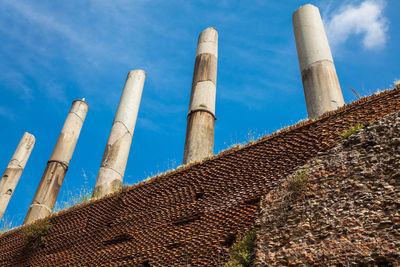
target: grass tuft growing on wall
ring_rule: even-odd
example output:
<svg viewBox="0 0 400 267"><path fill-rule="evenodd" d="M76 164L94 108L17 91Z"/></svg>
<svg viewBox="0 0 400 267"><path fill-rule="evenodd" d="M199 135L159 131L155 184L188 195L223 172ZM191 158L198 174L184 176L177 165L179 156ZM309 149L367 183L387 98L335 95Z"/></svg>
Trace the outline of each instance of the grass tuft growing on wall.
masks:
<svg viewBox="0 0 400 267"><path fill-rule="evenodd" d="M356 126L352 127L345 132L341 134L340 133L340 137L343 141L343 139L346 139L361 129L365 127L365 124L363 124L357 123Z"/></svg>
<svg viewBox="0 0 400 267"><path fill-rule="evenodd" d="M288 184L287 190L292 194L296 195L300 195L303 191L304 192L307 187L308 184L305 178L308 172L308 168L304 170L298 171L293 177L289 179Z"/></svg>
<svg viewBox="0 0 400 267"><path fill-rule="evenodd" d="M5 216L1 218L0 223L0 234L4 233L12 229L13 227L13 222L6 217Z"/></svg>
<svg viewBox="0 0 400 267"><path fill-rule="evenodd" d="M256 235L256 230L245 232L242 236L237 242L233 244L230 254L230 260L226 263L225 267L246 267L251 265L254 260L255 255L254 251Z"/></svg>
<svg viewBox="0 0 400 267"><path fill-rule="evenodd" d="M51 228L51 224L50 220L46 219L44 219L30 225L25 228L24 228L23 232L26 242L27 247L33 249L35 249L44 245L44 238L47 233Z"/></svg>
<svg viewBox="0 0 400 267"><path fill-rule="evenodd" d="M66 200L63 200L56 203L54 209L53 208L53 213L61 211L76 205L79 204L83 203L91 199L92 189L89 187L88 180L87 176L84 170L82 170L82 175L84 179L84 181L81 187L73 192L69 191L67 194Z"/></svg>

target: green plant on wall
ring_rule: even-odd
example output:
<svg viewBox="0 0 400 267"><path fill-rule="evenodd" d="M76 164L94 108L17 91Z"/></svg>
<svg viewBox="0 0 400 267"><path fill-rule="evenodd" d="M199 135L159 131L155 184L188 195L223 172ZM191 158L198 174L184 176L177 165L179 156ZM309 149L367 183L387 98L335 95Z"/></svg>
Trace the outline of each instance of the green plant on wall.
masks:
<svg viewBox="0 0 400 267"><path fill-rule="evenodd" d="M44 219L27 226L23 231L27 247L33 249L40 247L44 244L44 238L45 236L51 228L51 224L50 220L46 219Z"/></svg>
<svg viewBox="0 0 400 267"><path fill-rule="evenodd" d="M343 139L346 139L361 129L365 127L365 124L362 124L358 123L353 127L352 127L345 132L341 134L340 133L340 137L343 141Z"/></svg>
<svg viewBox="0 0 400 267"><path fill-rule="evenodd" d="M256 235L256 230L245 232L237 242L233 244L230 254L230 260L226 263L225 267L246 267L251 265L254 259L255 255L254 251Z"/></svg>
<svg viewBox="0 0 400 267"><path fill-rule="evenodd" d="M290 193L297 195L301 194L307 187L308 183L305 178L308 172L308 168L304 170L298 171L294 176L289 179L287 188Z"/></svg>

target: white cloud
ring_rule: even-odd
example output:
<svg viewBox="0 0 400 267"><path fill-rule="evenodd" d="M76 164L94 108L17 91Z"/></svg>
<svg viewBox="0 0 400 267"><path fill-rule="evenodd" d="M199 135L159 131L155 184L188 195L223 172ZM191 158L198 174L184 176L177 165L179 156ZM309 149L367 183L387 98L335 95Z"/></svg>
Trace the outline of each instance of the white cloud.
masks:
<svg viewBox="0 0 400 267"><path fill-rule="evenodd" d="M44 91L47 97L53 100L57 101L61 103L67 104L68 102L68 98L66 94L66 92L62 85L51 81L46 84L45 85L42 90Z"/></svg>
<svg viewBox="0 0 400 267"><path fill-rule="evenodd" d="M221 85L218 90L220 91L219 95L216 97L220 97L222 99L242 104L251 110L261 109L263 105L265 100L269 98L270 96L269 92L265 90L263 86L253 86L243 85L235 89L233 88L228 88Z"/></svg>
<svg viewBox="0 0 400 267"><path fill-rule="evenodd" d="M87 50L93 49L93 46L85 40L77 32L67 25L60 23L56 18L46 14L38 12L35 8L29 5L24 4L18 1L6 1L5 4L17 11L20 15L32 22L36 23L36 24L41 26L42 29L46 28L62 35L72 42L78 45Z"/></svg>
<svg viewBox="0 0 400 267"><path fill-rule="evenodd" d="M17 118L16 117L15 113L11 110L5 107L0 106L0 116L13 121Z"/></svg>
<svg viewBox="0 0 400 267"><path fill-rule="evenodd" d="M384 0L367 0L358 5L348 4L341 7L338 11L331 14L325 23L328 37L331 44L334 47L346 42L349 37L354 34L363 35L362 43L365 48L370 50L383 47L388 39L387 33L388 29L388 19L383 14L383 10L386 4Z"/></svg>
<svg viewBox="0 0 400 267"><path fill-rule="evenodd" d="M29 86L25 85L23 73L16 71L11 71L7 68L3 66L0 66L0 73L1 71L0 81L4 86L4 90L10 90L14 92L18 97L24 100L29 100L33 99L33 94L32 90Z"/></svg>

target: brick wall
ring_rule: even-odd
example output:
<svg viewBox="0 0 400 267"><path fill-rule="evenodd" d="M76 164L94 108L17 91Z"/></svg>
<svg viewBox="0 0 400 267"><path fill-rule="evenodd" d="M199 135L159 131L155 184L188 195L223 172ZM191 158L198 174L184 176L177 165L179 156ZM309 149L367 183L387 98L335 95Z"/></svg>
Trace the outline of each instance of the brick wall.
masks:
<svg viewBox="0 0 400 267"><path fill-rule="evenodd" d="M259 199L282 182L293 170L321 152L333 147L339 141L339 134L358 123L380 118L389 113L400 110L400 90L394 89L366 98L324 115L317 120L304 122L283 130L242 147L229 150L207 160L182 167L175 171L158 176L149 181L143 182L101 199L82 204L47 218L53 227L43 236L41 245L33 249L27 243L24 227L17 228L0 236L0 266L33 266L99 265L176 266L217 266L227 261L229 249L237 234L253 227L258 215Z"/></svg>

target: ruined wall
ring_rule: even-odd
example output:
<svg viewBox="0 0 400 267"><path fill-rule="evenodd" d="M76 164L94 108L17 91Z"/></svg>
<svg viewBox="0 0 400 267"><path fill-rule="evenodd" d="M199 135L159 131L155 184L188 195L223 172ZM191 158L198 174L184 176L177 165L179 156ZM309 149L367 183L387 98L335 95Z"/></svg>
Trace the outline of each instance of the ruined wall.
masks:
<svg viewBox="0 0 400 267"><path fill-rule="evenodd" d="M261 202L261 215L258 224L259 228L256 255L256 266L266 266L299 264L329 266L345 266L372 265L399 266L400 260L400 113L394 113L374 122L349 137L329 151L320 153L287 177L286 181L266 195Z"/></svg>
<svg viewBox="0 0 400 267"><path fill-rule="evenodd" d="M327 114L314 121L309 121L293 126L241 148L232 149L202 162L190 164L170 173L164 174L101 199L80 205L48 218L51 227L40 235L41 244L32 249L26 237L26 231L29 226L17 228L0 236L0 266L64 266L69 265L160 266L219 266L227 261L229 250L237 234L253 227L258 216L259 198L281 183L295 168L321 152L333 147L338 141L340 134L357 123L378 119L389 113L400 110L400 90L396 89L366 98Z"/></svg>

